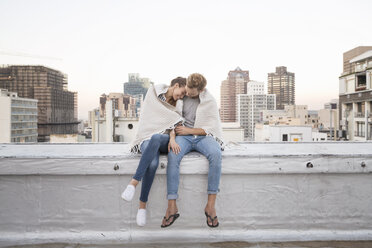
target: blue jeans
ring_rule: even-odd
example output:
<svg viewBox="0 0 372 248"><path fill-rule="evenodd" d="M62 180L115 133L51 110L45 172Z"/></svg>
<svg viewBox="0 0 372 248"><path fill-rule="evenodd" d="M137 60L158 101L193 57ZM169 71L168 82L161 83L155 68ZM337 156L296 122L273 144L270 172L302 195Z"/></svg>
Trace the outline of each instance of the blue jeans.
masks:
<svg viewBox="0 0 372 248"><path fill-rule="evenodd" d="M167 153L168 151L169 135L165 134L154 134L149 141L148 139L142 143L141 148L142 155L137 169L135 175L132 177L138 181L141 181L143 179L141 190L140 201L144 202L148 202L148 197L155 175L159 162L159 157L160 153Z"/></svg>
<svg viewBox="0 0 372 248"><path fill-rule="evenodd" d="M222 157L220 145L215 141L213 137L209 136L197 136L189 135L187 136L176 136L176 141L181 149L180 153L176 155L172 151L168 153L167 180L167 196L168 200L174 199L178 199L179 175L179 169L180 163L184 155L192 151L197 151L203 154L208 159L209 163L208 181L208 185L207 194L217 194L219 191L219 187L221 172L221 163Z"/></svg>

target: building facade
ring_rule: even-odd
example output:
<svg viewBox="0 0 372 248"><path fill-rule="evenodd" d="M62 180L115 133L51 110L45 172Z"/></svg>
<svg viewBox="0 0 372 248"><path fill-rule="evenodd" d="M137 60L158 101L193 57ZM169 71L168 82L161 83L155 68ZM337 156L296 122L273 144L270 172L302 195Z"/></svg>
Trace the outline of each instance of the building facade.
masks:
<svg viewBox="0 0 372 248"><path fill-rule="evenodd" d="M139 99L130 95L125 95L122 93L110 93L109 95L103 94L101 95L100 100L100 117L105 117L106 113L106 102L108 101L112 101L112 111L114 112L114 116L117 117L131 118L135 118L139 117L139 114L140 108L138 108L138 102L140 106L141 104L141 99Z"/></svg>
<svg viewBox="0 0 372 248"><path fill-rule="evenodd" d="M274 94L263 94L262 95L263 91L257 93L260 94L241 94L237 95L237 113L238 121L244 129L244 139L254 141L254 136L255 124L263 121L262 114L262 110L271 110L275 109L276 97ZM257 85L256 83L254 86L253 84L251 89L249 85L248 86L249 90L248 91L252 92ZM263 81L260 85L264 85Z"/></svg>
<svg viewBox="0 0 372 248"><path fill-rule="evenodd" d="M249 81L249 71L244 71L238 67L234 70L229 72L226 80L222 81L220 89L221 94L220 98L221 98L220 110L221 122L236 122L238 119L236 115L237 114L236 109L237 99L237 95L242 94L247 94L247 85Z"/></svg>
<svg viewBox="0 0 372 248"><path fill-rule="evenodd" d="M67 75L53 69L42 66L4 66L0 68L0 88L6 89L10 91L18 93L18 97L36 99L38 100L38 141L49 141L50 134L73 134L78 133L77 108L77 92L71 92L67 90L68 83L67 79Z"/></svg>
<svg viewBox="0 0 372 248"><path fill-rule="evenodd" d="M324 109L339 109L339 100L337 99L332 99L331 101L324 104Z"/></svg>
<svg viewBox="0 0 372 248"><path fill-rule="evenodd" d="M129 73L128 76L128 82L124 83L124 94L134 96L138 95L142 95L144 99L149 88L153 83L151 82L149 78L141 78L139 74L137 73Z"/></svg>
<svg viewBox="0 0 372 248"><path fill-rule="evenodd" d="M109 142L107 143L116 142L125 142L129 143L133 141L136 133L138 129L139 118L135 117L129 117L115 116L115 111L113 109L116 101L108 100L105 103L105 114L101 114L102 109L100 108L95 109L89 112L89 121L92 125L91 132L92 138L92 142Z"/></svg>
<svg viewBox="0 0 372 248"><path fill-rule="evenodd" d="M339 105L340 133L344 133L343 137L348 140L359 141L372 140L372 58L372 46L366 47L358 47L344 53L344 70L339 79Z"/></svg>
<svg viewBox="0 0 372 248"><path fill-rule="evenodd" d="M310 123L309 120L308 108L307 105L284 105L284 109L280 110L264 110L262 113L263 122L264 124L275 125L307 125Z"/></svg>
<svg viewBox="0 0 372 248"><path fill-rule="evenodd" d="M243 142L244 140L244 130L241 126L240 123L236 122L232 123L224 122L222 124L222 136L225 143L234 142Z"/></svg>
<svg viewBox="0 0 372 248"><path fill-rule="evenodd" d="M18 97L17 93L8 91L4 89L0 89L0 143L29 142L37 142L38 131L37 124L37 112L38 114L37 103L38 101L33 99L23 98Z"/></svg>
<svg viewBox="0 0 372 248"><path fill-rule="evenodd" d="M268 94L276 94L276 109L281 110L279 109L284 109L284 105L295 105L295 74L287 71L287 69L285 66L276 67L276 72L272 73L268 73Z"/></svg>
<svg viewBox="0 0 372 248"><path fill-rule="evenodd" d="M318 127L319 131L327 134L328 135L328 139L334 140L338 138L337 130L339 130L339 110L337 109L322 109L318 111L318 120L319 124Z"/></svg>
<svg viewBox="0 0 372 248"><path fill-rule="evenodd" d="M323 133L315 132L314 133L311 126L304 126L298 125L300 126L274 125L269 125L257 124L255 130L256 135L255 137L255 141L262 142L311 142L313 141L318 142L323 141L327 141L327 134Z"/></svg>
<svg viewBox="0 0 372 248"><path fill-rule="evenodd" d="M319 111L313 110L308 110L308 124L310 124L311 125L313 129L318 129L319 127Z"/></svg>

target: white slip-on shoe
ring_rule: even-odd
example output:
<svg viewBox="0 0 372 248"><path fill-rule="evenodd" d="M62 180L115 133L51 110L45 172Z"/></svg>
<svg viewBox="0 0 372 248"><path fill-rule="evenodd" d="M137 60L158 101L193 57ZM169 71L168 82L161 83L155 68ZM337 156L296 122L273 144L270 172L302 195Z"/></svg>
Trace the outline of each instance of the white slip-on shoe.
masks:
<svg viewBox="0 0 372 248"><path fill-rule="evenodd" d="M131 201L132 200L135 193L135 187L133 185L129 184L123 192L121 196L124 200L129 201Z"/></svg>
<svg viewBox="0 0 372 248"><path fill-rule="evenodd" d="M137 221L137 225L142 227L146 225L146 209L138 209L136 220Z"/></svg>

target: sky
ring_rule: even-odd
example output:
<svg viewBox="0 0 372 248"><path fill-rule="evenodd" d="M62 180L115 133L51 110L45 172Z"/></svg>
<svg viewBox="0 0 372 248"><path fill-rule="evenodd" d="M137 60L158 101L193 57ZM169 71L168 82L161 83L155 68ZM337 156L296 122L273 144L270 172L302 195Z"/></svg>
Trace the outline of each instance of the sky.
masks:
<svg viewBox="0 0 372 248"><path fill-rule="evenodd" d="M249 70L250 79L267 83L267 74L275 71L276 66L286 66L289 72L295 72L296 96L296 104L306 104L311 111L321 109L325 103L338 97L339 76L342 72L343 53L356 47L372 45L372 0L337 1L327 0L318 1L260 0L229 0L145 1L107 0L103 1L55 0L0 0L0 64L11 65L44 65L68 74L68 90L78 92L79 119L87 119L89 111L99 106L99 96L104 93L123 92L123 83L127 82L129 73L139 73L141 77L148 77L155 83L169 84L172 79L178 76L186 77L190 74L196 72L202 73L208 81L207 87L219 102L221 82L226 79L229 71L239 67L244 70ZM10 56L17 54L23 56Z"/></svg>

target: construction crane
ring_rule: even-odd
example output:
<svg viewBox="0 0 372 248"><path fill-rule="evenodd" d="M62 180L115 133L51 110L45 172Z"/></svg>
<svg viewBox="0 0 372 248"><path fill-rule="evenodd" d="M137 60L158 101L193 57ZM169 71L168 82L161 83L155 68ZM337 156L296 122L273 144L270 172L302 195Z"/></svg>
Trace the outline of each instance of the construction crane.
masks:
<svg viewBox="0 0 372 248"><path fill-rule="evenodd" d="M61 58L51 57L35 55L26 53L16 52L12 52L8 51L0 50L0 57L1 55L10 56L26 57L33 58L42 59L55 60L62 61L62 59Z"/></svg>

